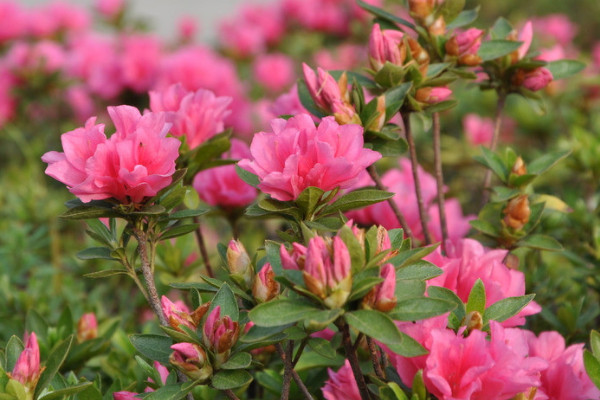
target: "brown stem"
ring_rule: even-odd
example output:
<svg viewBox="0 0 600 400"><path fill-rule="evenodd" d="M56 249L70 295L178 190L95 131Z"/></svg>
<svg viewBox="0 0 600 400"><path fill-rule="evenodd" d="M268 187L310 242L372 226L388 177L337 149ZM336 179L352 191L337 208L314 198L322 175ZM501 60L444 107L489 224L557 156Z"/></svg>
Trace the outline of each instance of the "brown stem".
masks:
<svg viewBox="0 0 600 400"><path fill-rule="evenodd" d="M410 238L414 246L415 238L412 231L403 215L398 207L393 197L387 200L387 201L396 217L406 236ZM368 173L375 183L376 187L380 190L388 191L386 187L382 182L376 170L375 165L372 165L367 168Z"/></svg>
<svg viewBox="0 0 600 400"><path fill-rule="evenodd" d="M282 391L280 399L283 400L289 400L289 394L291 382L291 372L293 368L291 361L293 349L293 341L290 340L285 351L285 356L282 358L284 362L284 371L282 387Z"/></svg>
<svg viewBox="0 0 600 400"><path fill-rule="evenodd" d="M346 356L349 362L359 390L362 400L370 400L370 396L364 376L361 371L356 352L353 346L348 325L345 321L341 320L338 324L338 327L342 333L342 341Z"/></svg>
<svg viewBox="0 0 600 400"><path fill-rule="evenodd" d="M367 337L367 342L370 353L373 366L375 372L378 378L384 381L386 380L385 372L383 371L378 354L378 350L376 344L371 338Z"/></svg>
<svg viewBox="0 0 600 400"><path fill-rule="evenodd" d="M239 399L232 390L228 389L223 391L227 397L231 400L239 400Z"/></svg>
<svg viewBox="0 0 600 400"><path fill-rule="evenodd" d="M299 360L302 354L304 349L308 342L307 340L303 340L300 345L297 351L296 350L296 354L294 357L292 362L292 366L295 366Z"/></svg>
<svg viewBox="0 0 600 400"><path fill-rule="evenodd" d="M410 113L403 113L402 117L405 129L405 134L408 144L411 163L413 177L419 212L423 233L425 240L425 244L428 245L432 243L431 236L427 226L427 221L428 219L422 193L421 185L418 173L418 164L415 144L410 125Z"/></svg>
<svg viewBox="0 0 600 400"><path fill-rule="evenodd" d="M448 238L448 234L443 187L444 186L442 165L441 152L441 134L439 113L433 113L433 136L434 156L435 172L437 188L437 197L442 240L441 247L443 254L446 254L446 242Z"/></svg>
<svg viewBox="0 0 600 400"><path fill-rule="evenodd" d="M312 396L306 387L304 383L300 377L297 373L292 366L291 373L292 377L303 394L304 398L307 400L314 400ZM288 364L291 359L291 354L288 356L279 342L275 346L284 364Z"/></svg>
<svg viewBox="0 0 600 400"><path fill-rule="evenodd" d="M498 93L498 100L495 113L494 128L492 139L490 145L490 149L493 153L495 151L497 146L500 134L501 127L502 121L502 113L505 103L506 95L502 93ZM487 188L490 186L492 175L492 169L487 169L485 174L483 186L484 191L483 196L482 206L488 202L490 194L490 190Z"/></svg>
<svg viewBox="0 0 600 400"><path fill-rule="evenodd" d="M194 222L198 224L198 226L195 232L196 237L197 241L206 270L209 277L214 278L214 275L210 261L206 248L204 238L201 230L200 221L198 217L194 217Z"/></svg>
<svg viewBox="0 0 600 400"><path fill-rule="evenodd" d="M133 232L138 242L138 250L142 263L142 271L146 285L149 302L152 309L159 319L161 325L168 326L168 322L163 313L154 278L154 273L151 262L148 256L147 241L147 234L138 228L134 228Z"/></svg>

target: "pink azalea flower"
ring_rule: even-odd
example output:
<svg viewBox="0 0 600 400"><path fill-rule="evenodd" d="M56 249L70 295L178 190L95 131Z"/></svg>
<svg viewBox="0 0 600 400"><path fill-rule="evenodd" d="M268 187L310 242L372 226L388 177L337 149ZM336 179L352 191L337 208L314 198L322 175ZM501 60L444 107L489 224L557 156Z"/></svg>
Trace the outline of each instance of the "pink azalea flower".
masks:
<svg viewBox="0 0 600 400"><path fill-rule="evenodd" d="M267 262L261 269L259 273L255 275L252 291L253 297L260 302L266 302L274 298L279 294L280 286L278 282L274 280L275 275L272 266Z"/></svg>
<svg viewBox="0 0 600 400"><path fill-rule="evenodd" d="M564 46L570 44L577 33L577 29L576 25L572 23L566 15L562 14L551 14L533 20L533 28L535 32L541 36Z"/></svg>
<svg viewBox="0 0 600 400"><path fill-rule="evenodd" d="M236 21L223 21L219 29L220 38L225 48L233 52L240 57L246 57L264 52L266 47L265 40L263 33L259 26L247 23Z"/></svg>
<svg viewBox="0 0 600 400"><path fill-rule="evenodd" d="M284 269L298 270L303 270L305 263L307 248L304 246L296 242L292 243L292 251L288 253L288 251L283 244L280 247L280 254L282 265Z"/></svg>
<svg viewBox="0 0 600 400"><path fill-rule="evenodd" d="M328 369L329 380L326 381L325 386L321 389L326 400L361 400L361 396L349 362L346 359L344 365L336 372L329 368Z"/></svg>
<svg viewBox="0 0 600 400"><path fill-rule="evenodd" d="M397 299L395 295L396 279L395 267L391 264L386 264L381 268L380 277L384 280L380 284L376 285L363 300L369 307L382 312L387 312L393 309L397 303ZM390 248L389 237L388 239L388 242L381 247Z"/></svg>
<svg viewBox="0 0 600 400"><path fill-rule="evenodd" d="M298 22L303 27L311 30L315 30L338 35L344 35L348 33L350 26L349 12L351 9L351 5L342 0L284 0L282 5L284 16Z"/></svg>
<svg viewBox="0 0 600 400"><path fill-rule="evenodd" d="M33 392L40 377L42 371L40 368L40 352L36 334L33 332L25 337L25 347L19 356L17 360L10 376L12 378L24 385L29 391Z"/></svg>
<svg viewBox="0 0 600 400"><path fill-rule="evenodd" d="M91 312L83 314L78 322L77 331L77 340L80 342L93 339L98 336L98 325L95 313Z"/></svg>
<svg viewBox="0 0 600 400"><path fill-rule="evenodd" d="M16 110L16 100L13 96L12 92L17 83L16 78L10 70L2 63L0 63L0 128L12 118Z"/></svg>
<svg viewBox="0 0 600 400"><path fill-rule="evenodd" d="M348 188L355 184L361 171L382 157L379 153L363 148L362 127L353 124L339 126L332 117L325 117L317 129L309 115L302 114L288 120L276 119L272 121L273 132L260 132L255 135L251 145L252 159L245 159L239 162L239 166L257 175L260 181L259 188L279 201L295 200L306 187L315 186L325 191L341 188Z"/></svg>
<svg viewBox="0 0 600 400"><path fill-rule="evenodd" d="M542 67L540 67L533 70L525 72L522 82L522 86L532 91L537 91L545 88L553 80L553 76L549 69Z"/></svg>
<svg viewBox="0 0 600 400"><path fill-rule="evenodd" d="M183 301L179 300L175 302L173 302L167 297L163 295L161 298L161 306L164 316L171 326L178 327L179 325L183 325L191 329L191 330L195 330L196 328L193 324L188 317L189 317L190 311Z"/></svg>
<svg viewBox="0 0 600 400"><path fill-rule="evenodd" d="M455 292L464 302L468 301L468 296L477 279L482 279L486 292L486 308L500 300L508 297L521 296L525 294L525 281L524 274L520 271L509 269L503 262L507 250L487 250L477 241L470 239L464 239L447 244L447 257L442 256L439 249L425 258L439 267L445 272L441 275L426 282L429 285L445 287ZM509 327L523 325L526 316L535 314L541 311L541 307L536 302L531 302L517 315L503 322L502 326Z"/></svg>
<svg viewBox="0 0 600 400"><path fill-rule="evenodd" d="M400 31L396 30L381 30L379 24L374 24L369 40L369 58L371 66L374 70L379 71L386 62L401 66L404 62L406 57L406 49L403 42L403 38L404 34Z"/></svg>
<svg viewBox="0 0 600 400"><path fill-rule="evenodd" d="M463 124L465 135L470 143L473 145L489 145L493 136L494 124L490 118L483 118L475 114L466 114L463 120Z"/></svg>
<svg viewBox="0 0 600 400"><path fill-rule="evenodd" d="M232 321L229 316L220 317L220 306L216 306L207 317L203 330L203 343L216 354L224 353L229 351L237 341L240 329L238 323L239 322Z"/></svg>
<svg viewBox="0 0 600 400"><path fill-rule="evenodd" d="M110 198L114 198L123 203L140 203L146 198L152 196L171 183L171 177L175 170L175 160L178 156L178 150L180 143L177 139L166 137L169 127L163 114L148 113L142 116L137 109L129 106L108 107L108 112L115 125L117 131L108 140L104 133L104 124L95 125L95 118L90 118L84 127L63 134L61 139L65 153L52 151L43 155L42 160L49 164L45 173L67 185L70 191L85 202Z"/></svg>
<svg viewBox="0 0 600 400"><path fill-rule="evenodd" d="M518 35L518 41L524 42L518 50L518 59L523 59L529 50L532 42L533 36L533 27L531 21L527 21L524 26L521 30Z"/></svg>
<svg viewBox="0 0 600 400"><path fill-rule="evenodd" d="M162 44L158 38L150 35L135 34L121 38L122 46L122 52L120 57L123 83L132 89L137 92L146 92L154 86L158 75L160 62L162 58Z"/></svg>
<svg viewBox="0 0 600 400"><path fill-rule="evenodd" d="M365 56L366 52L364 46L356 45L357 44L344 43L334 48L328 49L321 49L314 54L314 64L319 66L325 70L352 70L361 67L366 60Z"/></svg>
<svg viewBox="0 0 600 400"><path fill-rule="evenodd" d="M256 81L267 89L272 92L279 92L289 87L295 78L294 68L294 64L291 58L283 54L269 54L267 55L259 56L255 61L253 67L253 74Z"/></svg>
<svg viewBox="0 0 600 400"><path fill-rule="evenodd" d="M199 172L194 178L193 185L202 200L213 206L220 206L226 208L246 206L256 199L257 193L255 188L247 184L238 176L234 165L223 166L212 168ZM231 150L224 155L223 158L236 159L246 158L252 156L248 147L244 142L236 139L231 139Z"/></svg>
<svg viewBox="0 0 600 400"><path fill-rule="evenodd" d="M108 19L114 19L124 10L125 6L125 0L95 0L95 7L96 11L100 13L104 17Z"/></svg>
<svg viewBox="0 0 600 400"><path fill-rule="evenodd" d="M301 103L299 98L297 89L297 85L294 85L288 92L281 95L269 106L269 110L274 118L284 115L290 115L294 116L298 114L307 114L308 112ZM313 119L316 123L319 120L315 117Z"/></svg>
<svg viewBox="0 0 600 400"><path fill-rule="evenodd" d="M0 21L10 21L10 23L4 23L0 24L0 43L22 37L27 32L27 19L28 17L26 11L18 4L13 1L2 1L0 4Z"/></svg>
<svg viewBox="0 0 600 400"><path fill-rule="evenodd" d="M448 240L457 240L465 237L471 228L469 221L476 217L472 215L464 216L460 204L457 199L448 199L444 201L446 217L446 222L448 229ZM427 224L428 229L433 238L434 242L438 242L442 240L441 225L439 215L439 208L437 204L432 204L428 210L428 214L429 220Z"/></svg>
<svg viewBox="0 0 600 400"><path fill-rule="evenodd" d="M68 88L66 92L66 100L71 108L77 120L81 122L84 122L94 114L95 106L90 94L83 85L75 85Z"/></svg>
<svg viewBox="0 0 600 400"><path fill-rule="evenodd" d="M198 31L198 25L196 21L193 17L187 16L183 16L178 20L177 27L178 36L180 40L184 42L188 42L193 41Z"/></svg>
<svg viewBox="0 0 600 400"><path fill-rule="evenodd" d="M155 91L150 91L150 107L153 112L166 112L168 122L173 124L170 132L175 136L185 136L187 145L192 149L198 146L218 133L223 131L225 126L224 119L231 112L227 109L231 102L231 97L217 97L209 90L200 89L194 92L189 92L180 83L168 87L161 92Z"/></svg>

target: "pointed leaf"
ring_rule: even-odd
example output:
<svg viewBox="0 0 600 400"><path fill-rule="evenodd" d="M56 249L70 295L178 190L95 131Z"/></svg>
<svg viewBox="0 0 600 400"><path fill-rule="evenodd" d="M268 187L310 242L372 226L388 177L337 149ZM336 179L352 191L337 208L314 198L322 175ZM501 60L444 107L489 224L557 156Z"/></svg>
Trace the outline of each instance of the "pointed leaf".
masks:
<svg viewBox="0 0 600 400"><path fill-rule="evenodd" d="M483 61L487 61L496 59L507 55L519 49L523 43L519 41L515 41L500 39L495 39L497 40L484 41L481 45L479 49L478 54Z"/></svg>
<svg viewBox="0 0 600 400"><path fill-rule="evenodd" d="M209 314L216 306L220 306L220 317L228 316L234 321L238 321L239 317L239 311L237 301L233 292L231 288L227 283L223 283L219 290L213 298L209 309Z"/></svg>
<svg viewBox="0 0 600 400"><path fill-rule="evenodd" d="M267 327L273 327L292 323L303 319L311 313L321 311L309 304L295 300L282 299L280 300L273 300L259 305L253 308L248 314L249 318L257 325Z"/></svg>
<svg viewBox="0 0 600 400"><path fill-rule="evenodd" d="M542 250L555 251L562 251L563 249L562 245L555 239L549 236L540 234L534 234L526 237L518 241L517 244L518 246L525 247Z"/></svg>
<svg viewBox="0 0 600 400"><path fill-rule="evenodd" d="M223 364L222 364L220 368L228 370L243 369L249 367L252 361L252 356L248 353L244 352L240 352L235 354L231 357Z"/></svg>
<svg viewBox="0 0 600 400"><path fill-rule="evenodd" d="M173 343L172 339L166 336L151 334L136 334L129 337L130 341L139 353L152 360L158 361L163 364L169 364L169 357L172 352L170 347Z"/></svg>
<svg viewBox="0 0 600 400"><path fill-rule="evenodd" d="M388 315L394 320L407 321L412 321L421 320L441 315L456 309L456 304L449 301L425 297L421 297L399 301L396 306Z"/></svg>
<svg viewBox="0 0 600 400"><path fill-rule="evenodd" d="M563 60L550 61L546 67L552 74L554 80L558 80L567 78L572 76L584 70L586 66L586 64L580 61L563 59Z"/></svg>
<svg viewBox="0 0 600 400"><path fill-rule="evenodd" d="M493 320L498 322L502 322L516 315L532 301L535 295L533 294L515 297L509 297L498 301L488 307L483 315L484 323L490 320Z"/></svg>
<svg viewBox="0 0 600 400"><path fill-rule="evenodd" d="M73 334L66 339L56 345L48 357L45 366L45 368L41 375L35 390L34 398L37 398L42 391L48 386L66 359L74 339Z"/></svg>
<svg viewBox="0 0 600 400"><path fill-rule="evenodd" d="M211 383L214 388L220 390L225 390L238 388L248 384L252 381L252 377L247 371L243 370L221 370L215 374L212 378Z"/></svg>
<svg viewBox="0 0 600 400"><path fill-rule="evenodd" d="M466 312L467 314L471 312L476 311L483 315L485 310L486 302L486 296L485 287L481 279L477 279L470 292L466 306Z"/></svg>

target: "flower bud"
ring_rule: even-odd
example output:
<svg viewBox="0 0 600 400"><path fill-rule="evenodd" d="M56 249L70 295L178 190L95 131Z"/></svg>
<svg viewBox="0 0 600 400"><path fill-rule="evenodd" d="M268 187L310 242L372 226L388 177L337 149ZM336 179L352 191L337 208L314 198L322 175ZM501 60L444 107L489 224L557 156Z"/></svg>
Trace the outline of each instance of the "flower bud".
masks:
<svg viewBox="0 0 600 400"><path fill-rule="evenodd" d="M433 36L441 36L445 34L446 30L446 23L444 18L441 14L432 24L428 26L428 32Z"/></svg>
<svg viewBox="0 0 600 400"><path fill-rule="evenodd" d="M30 335L26 335L25 340L25 347L19 356L12 371L9 375L9 377L21 383L25 388L27 392L33 393L41 374L43 370L40 366L40 353L36 335L33 331Z"/></svg>
<svg viewBox="0 0 600 400"><path fill-rule="evenodd" d="M429 16L433 11L435 4L435 0L409 0L408 3L411 16L418 19L423 19Z"/></svg>
<svg viewBox="0 0 600 400"><path fill-rule="evenodd" d="M298 270L304 270L307 248L299 243L294 242L292 245L292 249L291 253L287 250L284 244L281 244L280 250L280 254L282 265L284 269Z"/></svg>
<svg viewBox="0 0 600 400"><path fill-rule="evenodd" d="M169 324L174 329L183 332L179 325L183 325L192 330L195 331L202 318L209 308L210 304L206 303L198 307L195 311L191 313L186 305L181 300L174 303L169 300L166 296L162 296L161 301L161 305L163 313Z"/></svg>
<svg viewBox="0 0 600 400"><path fill-rule="evenodd" d="M79 343L96 338L98 335L98 327L96 318L94 313L87 313L82 315L82 316L78 322L77 331L77 339Z"/></svg>
<svg viewBox="0 0 600 400"><path fill-rule="evenodd" d="M220 306L215 307L206 320L203 331L204 332L203 339L205 346L213 351L217 356L217 368L222 363L226 361L229 355L230 349L236 344L240 330L238 322L233 321L229 316L220 317Z"/></svg>
<svg viewBox="0 0 600 400"><path fill-rule="evenodd" d="M546 88L553 80L553 76L549 69L542 67L540 67L529 71L526 71L520 74L519 73L515 74L514 83L532 91L537 91Z"/></svg>
<svg viewBox="0 0 600 400"><path fill-rule="evenodd" d="M467 332L470 332L476 329L480 331L483 327L483 319L481 314L477 311L472 311L467 314L465 318L465 323L467 330Z"/></svg>
<svg viewBox="0 0 600 400"><path fill-rule="evenodd" d="M178 343L171 346L174 351L169 357L169 361L180 371L193 380L203 382L207 380L212 375L213 369L209 362L205 352L200 346L190 343Z"/></svg>
<svg viewBox="0 0 600 400"><path fill-rule="evenodd" d="M113 392L113 400L138 400L138 393L131 392L127 391L121 391L117 392Z"/></svg>
<svg viewBox="0 0 600 400"><path fill-rule="evenodd" d="M368 308L377 310L383 312L389 312L397 305L397 299L395 295L396 281L395 267L391 264L387 264L381 269L380 276L384 281L377 285L363 298L363 305Z"/></svg>
<svg viewBox="0 0 600 400"><path fill-rule="evenodd" d="M279 293L280 287L279 283L274 280L274 273L271 265L268 263L263 266L263 267L259 273L255 276L252 291L254 298L260 302L265 302L270 300L276 297Z"/></svg>
<svg viewBox="0 0 600 400"><path fill-rule="evenodd" d="M512 168L511 172L516 175L519 176L525 175L527 173L527 169L525 164L522 158L520 156L516 159L515 163Z"/></svg>
<svg viewBox="0 0 600 400"><path fill-rule="evenodd" d="M428 67L430 61L430 57L428 53L418 42L418 41L413 38L409 37L407 40L410 50L412 59L416 61L419 66L419 70L423 76L426 76Z"/></svg>
<svg viewBox="0 0 600 400"><path fill-rule="evenodd" d="M388 62L400 66L404 64L406 57L406 48L403 41L403 34L401 31L393 30L381 30L379 24L374 24L369 40L369 59L371 66L375 71L379 71L387 61Z"/></svg>
<svg viewBox="0 0 600 400"><path fill-rule="evenodd" d="M360 118L355 109L350 104L337 101L332 104L332 112L334 116L337 123L341 125L350 124L361 124Z"/></svg>
<svg viewBox="0 0 600 400"><path fill-rule="evenodd" d="M252 282L253 270L249 256L243 244L238 240L231 240L229 243L226 255L229 270L231 274L241 276L245 281L247 286L250 286Z"/></svg>
<svg viewBox="0 0 600 400"><path fill-rule="evenodd" d="M529 205L528 195L522 195L511 199L508 203L508 205L504 208L503 212L505 215L504 219L504 223L508 226L516 230L520 230L529 220L531 212Z"/></svg>
<svg viewBox="0 0 600 400"><path fill-rule="evenodd" d="M444 101L450 97L452 93L451 89L444 87L423 87L425 88L418 89L415 95L415 99L420 102L428 104L435 104Z"/></svg>
<svg viewBox="0 0 600 400"><path fill-rule="evenodd" d="M378 132L382 129L385 123L386 117L386 108L385 97L386 96L382 95L377 98L377 108L376 106L377 117L372 119L368 126L364 127L367 130Z"/></svg>
<svg viewBox="0 0 600 400"><path fill-rule="evenodd" d="M471 28L450 38L445 45L446 51L448 55L458 57L458 64L462 65L473 66L479 65L482 61L480 57L477 54L481 44L482 37L484 33L483 31L475 28Z"/></svg>

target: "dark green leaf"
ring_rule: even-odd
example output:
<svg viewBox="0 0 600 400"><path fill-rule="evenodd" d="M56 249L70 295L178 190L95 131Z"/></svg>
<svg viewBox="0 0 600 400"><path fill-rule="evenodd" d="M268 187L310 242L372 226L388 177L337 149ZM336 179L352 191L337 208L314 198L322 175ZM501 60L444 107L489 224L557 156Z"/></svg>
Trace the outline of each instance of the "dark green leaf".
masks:
<svg viewBox="0 0 600 400"><path fill-rule="evenodd" d="M600 334L597 330L592 330L590 336L590 346L594 355L600 357Z"/></svg>
<svg viewBox="0 0 600 400"><path fill-rule="evenodd" d="M389 260L388 262L393 264L396 267L400 268L413 263L421 259L427 255L433 252L437 247L437 245L430 245L430 246L412 249L403 251Z"/></svg>
<svg viewBox="0 0 600 400"><path fill-rule="evenodd" d="M211 383L214 388L220 390L225 390L238 388L248 384L252 381L252 377L247 371L243 370L221 370L215 374L212 378Z"/></svg>
<svg viewBox="0 0 600 400"><path fill-rule="evenodd" d="M102 207L86 204L74 207L69 209L60 215L59 217L65 219L82 219L105 218L119 217L122 215L112 208Z"/></svg>
<svg viewBox="0 0 600 400"><path fill-rule="evenodd" d="M565 60L550 61L546 67L552 74L554 80L558 80L567 78L572 76L584 70L586 66L586 64L580 61L574 60Z"/></svg>
<svg viewBox="0 0 600 400"><path fill-rule="evenodd" d="M132 344L139 353L152 360L158 361L163 364L169 364L169 357L172 352L170 347L173 343L172 339L166 336L150 334L136 334L129 337Z"/></svg>
<svg viewBox="0 0 600 400"><path fill-rule="evenodd" d="M185 397L190 391L193 387L193 382L186 382L188 383L180 384L182 383L166 385L149 394L148 396L144 397L144 400L179 400Z"/></svg>
<svg viewBox="0 0 600 400"><path fill-rule="evenodd" d="M52 391L39 398L39 400L44 400L61 399L65 396L73 395L82 391L86 389L94 383L90 382L85 382L79 384L62 389Z"/></svg>
<svg viewBox="0 0 600 400"><path fill-rule="evenodd" d="M513 198L519 195L522 192L518 189L508 188L504 186L496 186L492 188L495 193L494 198L493 196L493 201L500 202L504 202Z"/></svg>
<svg viewBox="0 0 600 400"><path fill-rule="evenodd" d="M439 102L431 105L426 108L427 113L433 113L445 111L454 107L458 104L457 100L447 100L445 101Z"/></svg>
<svg viewBox="0 0 600 400"><path fill-rule="evenodd" d="M457 296L455 292L449 289L442 287L434 286L430 286L427 290L428 295L432 298L445 300L456 304L456 308L454 309L453 314L456 314L458 321L462 320L465 316L466 312L466 308L462 300Z"/></svg>
<svg viewBox="0 0 600 400"><path fill-rule="evenodd" d="M408 82L400 85L390 90L386 91L385 95L386 117L386 121L389 121L393 117L394 117L401 107L404 102L405 97L412 87L412 82Z"/></svg>
<svg viewBox="0 0 600 400"><path fill-rule="evenodd" d="M308 313L312 313L320 310L311 305L295 300L282 299L280 300L273 300L259 305L250 310L249 317L256 325L267 327L273 327L292 323L308 317Z"/></svg>
<svg viewBox="0 0 600 400"><path fill-rule="evenodd" d="M302 105L305 109L316 117L322 118L326 115L319 110L314 101L309 91L304 79L299 79L297 85L298 96Z"/></svg>
<svg viewBox="0 0 600 400"><path fill-rule="evenodd" d="M305 215L311 215L319 203L325 191L317 187L311 186L304 189L300 194L296 200L296 204L304 211Z"/></svg>
<svg viewBox="0 0 600 400"><path fill-rule="evenodd" d="M485 234L490 236L495 237L499 236L500 233L498 228L491 224L490 222L478 219L476 220L470 220L469 223L472 227L481 232Z"/></svg>
<svg viewBox="0 0 600 400"><path fill-rule="evenodd" d="M231 288L227 283L223 283L219 290L213 298L210 305L209 314L216 306L220 306L220 317L228 316L234 321L238 321L239 317L239 311L236 298Z"/></svg>
<svg viewBox="0 0 600 400"><path fill-rule="evenodd" d="M379 139L369 139L368 146L369 144L370 148L380 153L384 157L396 157L405 153L408 149L408 145L405 139L400 139L393 141L377 138Z"/></svg>
<svg viewBox="0 0 600 400"><path fill-rule="evenodd" d="M253 173L241 168L237 165L235 167L237 175L245 182L251 186L257 188L260 183L258 176Z"/></svg>
<svg viewBox="0 0 600 400"><path fill-rule="evenodd" d="M368 188L362 189L355 190L344 195L334 202L334 203L327 206L321 211L320 215L327 215L335 213L347 211L360 208L386 200L393 197L394 193L382 191L375 189Z"/></svg>
<svg viewBox="0 0 600 400"><path fill-rule="evenodd" d="M68 336L68 338L57 344L49 355L45 364L45 368L41 375L35 390L34 398L37 398L40 394L50 383L66 359L74 339L74 335Z"/></svg>
<svg viewBox="0 0 600 400"><path fill-rule="evenodd" d="M444 270L427 261L423 260L420 260L405 267L396 270L396 279L405 280L411 280L415 279L422 280L426 280L431 279L442 274Z"/></svg>
<svg viewBox="0 0 600 400"><path fill-rule="evenodd" d="M417 342L407 335L399 331L393 321L386 315L378 311L372 310L357 310L344 315L345 319L350 326L370 337L387 345L390 349L396 353L406 357L411 357L425 354L426 350Z"/></svg>
<svg viewBox="0 0 600 400"><path fill-rule="evenodd" d="M590 379L596 387L600 389L600 360L587 350L584 350L583 356L585 369Z"/></svg>
<svg viewBox="0 0 600 400"><path fill-rule="evenodd" d="M542 250L555 251L562 251L563 249L562 245L555 239L549 236L540 234L534 234L526 237L518 241L517 245L521 247L525 247Z"/></svg>
<svg viewBox="0 0 600 400"><path fill-rule="evenodd" d="M475 157L475 160L481 163L489 168L504 182L506 182L508 175L508 170L502 159L495 153L488 149L487 147L481 146L483 157Z"/></svg>
<svg viewBox="0 0 600 400"><path fill-rule="evenodd" d="M76 257L82 260L98 259L102 259L115 261L119 261L119 259L111 256L112 250L108 248L104 247L93 247L81 251L77 253Z"/></svg>
<svg viewBox="0 0 600 400"><path fill-rule="evenodd" d="M434 63L429 65L427 72L427 78L433 78L445 71L447 68L451 66L451 63Z"/></svg>
<svg viewBox="0 0 600 400"><path fill-rule="evenodd" d="M308 340L308 345L310 348L312 350L326 358L335 359L336 355L336 351L328 340L322 338L312 337Z"/></svg>
<svg viewBox="0 0 600 400"><path fill-rule="evenodd" d="M505 19L505 18L501 17L496 20L490 32L492 39L503 39L507 37L514 29L510 23Z"/></svg>
<svg viewBox="0 0 600 400"><path fill-rule="evenodd" d="M470 10L465 10L460 13L451 23L447 24L447 30L450 30L463 27L470 24L476 20L478 16L479 12L479 5L475 8Z"/></svg>
<svg viewBox="0 0 600 400"><path fill-rule="evenodd" d="M330 324L334 322L344 311L340 309L334 309L332 310L324 310L312 312L307 315L304 319L304 325L308 331L319 331L324 329Z"/></svg>
<svg viewBox="0 0 600 400"><path fill-rule="evenodd" d="M546 154L530 163L527 167L528 173L533 174L539 175L543 173L551 168L557 163L564 158L568 156L571 152L571 150L565 150Z"/></svg>
<svg viewBox="0 0 600 400"><path fill-rule="evenodd" d="M406 321L412 321L421 320L444 314L453 310L457 307L455 303L444 300L425 297L421 297L419 298L408 299L401 301L399 301L396 306L389 314L390 317L395 320Z"/></svg>
<svg viewBox="0 0 600 400"><path fill-rule="evenodd" d="M5 365L7 371L12 371L20 355L24 349L24 345L20 338L14 335L12 335L5 347Z"/></svg>
<svg viewBox="0 0 600 400"><path fill-rule="evenodd" d="M496 40L484 41L481 45L478 54L483 61L487 61L496 59L507 55L519 49L523 43L518 41L514 41L501 39L494 39Z"/></svg>
<svg viewBox="0 0 600 400"><path fill-rule="evenodd" d="M493 320L498 322L502 322L516 315L532 301L535 296L534 294L505 298L496 302L488 307L483 315L484 323L490 320Z"/></svg>
<svg viewBox="0 0 600 400"><path fill-rule="evenodd" d="M367 3L361 0L357 0L358 5L365 10L378 17L382 19L387 20L393 23L402 25L414 30L416 29L415 25L410 22L406 20L389 13L382 9Z"/></svg>
<svg viewBox="0 0 600 400"><path fill-rule="evenodd" d="M197 217L205 214L211 211L211 207L199 207L201 208L194 209L182 210L175 212L170 215L169 214L169 219L173 220L193 217Z"/></svg>
<svg viewBox="0 0 600 400"><path fill-rule="evenodd" d="M447 23L449 23L456 19L461 12L464 8L466 0L445 0L440 7L439 12L444 18Z"/></svg>
<svg viewBox="0 0 600 400"><path fill-rule="evenodd" d="M174 227L162 233L159 240L164 240L173 238L181 236L189 233L194 231L198 228L199 224L191 224L179 225Z"/></svg>
<svg viewBox="0 0 600 400"><path fill-rule="evenodd" d="M252 357L249 353L241 352L235 354L231 357L223 364L222 364L220 368L228 370L241 369L247 368L252 363Z"/></svg>

